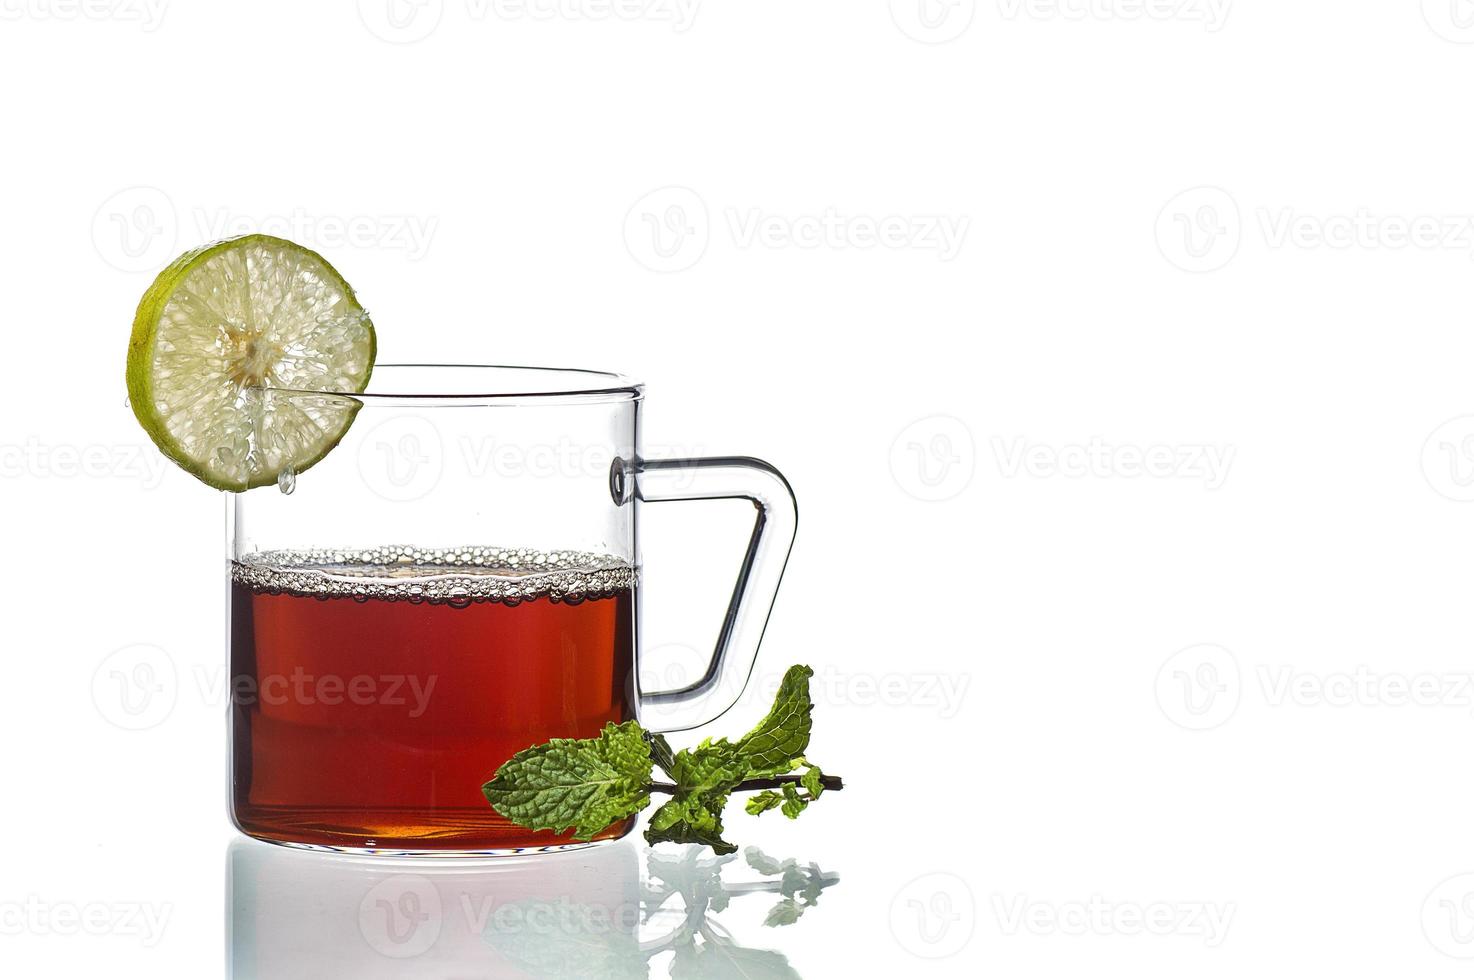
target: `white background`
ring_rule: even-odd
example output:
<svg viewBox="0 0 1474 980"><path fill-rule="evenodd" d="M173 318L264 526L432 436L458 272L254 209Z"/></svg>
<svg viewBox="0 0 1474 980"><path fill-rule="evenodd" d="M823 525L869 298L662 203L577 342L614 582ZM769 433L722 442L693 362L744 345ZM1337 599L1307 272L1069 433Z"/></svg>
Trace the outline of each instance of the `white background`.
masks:
<svg viewBox="0 0 1474 980"><path fill-rule="evenodd" d="M157 457L124 405L124 350L137 297L173 254L216 237L259 228L320 248L356 287L378 323L382 358L574 365L626 371L647 381L649 443L765 457L786 471L801 499L800 536L758 666L768 682L794 661L819 671L813 757L850 785L797 820L733 817L731 837L841 873L817 909L783 931L729 918L743 943L782 951L798 975L1239 977L1253 972L1463 977L1474 951L1470 768L1474 514L1474 221L1468 95L1474 71L1474 10L1465 0L1389 3L1145 0L644 3L292 2L0 0L0 210L7 366L0 392L7 675L1 683L0 960L10 975L215 976L227 956L223 709L196 680L223 665L222 500ZM127 731L93 680L137 643L163 651L177 676L156 725ZM477 975L500 969L469 954L453 967L384 958L352 939L317 953L355 976ZM645 560L722 580L730 540L695 554L684 536L653 527ZM142 905L167 912L157 936L124 924L121 911ZM652 622L650 641L703 646L707 638ZM753 698L712 730L733 735L762 710ZM65 925L66 909L100 909L96 936ZM61 910L61 926L24 913Z"/></svg>

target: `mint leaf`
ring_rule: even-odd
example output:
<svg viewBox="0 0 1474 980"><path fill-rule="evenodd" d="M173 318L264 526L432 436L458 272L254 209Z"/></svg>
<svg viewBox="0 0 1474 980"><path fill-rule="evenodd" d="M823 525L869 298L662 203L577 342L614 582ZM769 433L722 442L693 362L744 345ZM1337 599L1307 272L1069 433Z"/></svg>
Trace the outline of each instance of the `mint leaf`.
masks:
<svg viewBox="0 0 1474 980"><path fill-rule="evenodd" d="M650 804L649 787L652 769L651 752L638 723L632 721L617 725L610 722L596 739L555 739L519 752L499 768L494 778L482 787L487 800L500 814L528 829L562 832L572 829L576 839L585 840L614 823L637 813Z"/></svg>
<svg viewBox="0 0 1474 980"><path fill-rule="evenodd" d="M736 744L747 759L751 777L775 776L792 770L807 748L812 728L812 704L809 698L809 679L814 673L808 666L795 665L786 672L769 713L757 726Z"/></svg>
<svg viewBox="0 0 1474 980"><path fill-rule="evenodd" d="M718 854L729 854L736 850L736 846L722 839L721 805L713 806L699 798L686 794L678 794L655 811L645 832L646 841L652 844L663 842L700 844L710 846Z"/></svg>
<svg viewBox="0 0 1474 980"><path fill-rule="evenodd" d="M727 793L748 775L747 761L738 748L724 740L706 739L694 749L684 749L676 753L670 772L681 790L708 795L716 792Z"/></svg>
<svg viewBox="0 0 1474 980"><path fill-rule="evenodd" d="M794 666L787 671L769 713L754 729L733 744L725 739L703 741L695 750L681 750L666 768L678 785L674 798L657 811L646 833L647 840L708 843L719 853L729 853L736 848L721 839L720 814L730 793L747 779L768 778L787 773L803 761L812 727L809 679L814 671L807 666ZM796 817L812 796L796 801L789 798L793 788L786 786L784 796L770 791L759 793L745 804L748 812L754 815L779 806Z"/></svg>
<svg viewBox="0 0 1474 980"><path fill-rule="evenodd" d="M649 843L668 842L708 844L719 854L732 853L737 848L721 838L722 829L721 815L730 794L748 775L748 761L738 748L724 740L706 739L694 750L682 750L675 755L669 772L678 785L671 800L661 806L652 817L645 836Z"/></svg>
<svg viewBox="0 0 1474 980"><path fill-rule="evenodd" d="M818 767L810 765L807 770L801 778L800 783L809 794L811 800L817 800L823 792L822 773Z"/></svg>
<svg viewBox="0 0 1474 980"><path fill-rule="evenodd" d="M808 799L800 795L796 787L790 783L782 786L783 801L781 807L783 814L791 819L796 819L807 805Z"/></svg>
<svg viewBox="0 0 1474 980"><path fill-rule="evenodd" d="M779 806L784 801L780 794L772 790L763 790L748 799L745 805L746 812L751 815L757 815Z"/></svg>
<svg viewBox="0 0 1474 980"><path fill-rule="evenodd" d="M669 775L673 777L674 758L672 749L663 734L646 732L645 736L650 746L650 754L653 762Z"/></svg>
<svg viewBox="0 0 1474 980"><path fill-rule="evenodd" d="M750 815L757 815L781 807L783 813L791 819L795 818L824 792L823 773L819 768L800 759L795 762L807 764L806 771L794 782L783 782L777 790L766 789L749 798L745 808Z"/></svg>

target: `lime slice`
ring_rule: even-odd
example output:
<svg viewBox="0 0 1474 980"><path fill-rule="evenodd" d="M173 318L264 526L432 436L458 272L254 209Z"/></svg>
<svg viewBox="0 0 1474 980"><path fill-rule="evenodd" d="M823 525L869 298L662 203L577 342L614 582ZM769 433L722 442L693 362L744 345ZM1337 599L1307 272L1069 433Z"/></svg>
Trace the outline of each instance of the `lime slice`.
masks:
<svg viewBox="0 0 1474 980"><path fill-rule="evenodd" d="M293 391L361 393L372 372L376 348L374 327L346 281L319 254L286 240L263 235L250 235L202 247L179 257L159 275L140 301L129 346L127 382L132 407L140 423L163 453L210 486L234 492L267 485L310 468L341 440L361 405L353 398L300 396Z"/></svg>

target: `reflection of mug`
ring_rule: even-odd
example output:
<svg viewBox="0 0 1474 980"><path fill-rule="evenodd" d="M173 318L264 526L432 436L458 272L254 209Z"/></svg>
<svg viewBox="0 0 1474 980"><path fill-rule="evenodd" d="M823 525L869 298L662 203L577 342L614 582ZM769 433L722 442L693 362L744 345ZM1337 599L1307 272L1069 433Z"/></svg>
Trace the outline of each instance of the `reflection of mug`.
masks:
<svg viewBox="0 0 1474 980"><path fill-rule="evenodd" d="M644 461L639 444L640 385L596 372L520 368L380 366L367 393L356 395L265 389L263 410L337 426L355 419L341 444L300 478L231 496L232 816L242 831L263 839L343 850L387 852L508 851L564 845L570 837L513 826L487 805L480 788L513 753L555 737L594 737L606 724L635 718L654 731L689 728L711 721L736 701L747 682L795 531L796 509L786 481L769 465L746 457ZM739 498L755 505L755 525L711 662L703 676L674 690L641 691L638 681L638 510L644 501ZM626 834L633 820L607 828L604 839Z"/></svg>
<svg viewBox="0 0 1474 980"><path fill-rule="evenodd" d="M238 838L228 849L227 929L231 980L335 980L416 977L508 977L559 980L646 980L654 959L670 956L670 973L689 980L714 980L736 976L799 977L781 951L745 946L714 916L736 902L768 908L760 933L779 926L785 935L840 878L812 863L776 859L749 847L741 863L735 855L717 856L701 846L663 855L623 841L588 852L477 863L460 860L394 860L280 848Z"/></svg>
<svg viewBox="0 0 1474 980"><path fill-rule="evenodd" d="M503 860L490 864L386 861L347 855L316 854L237 839L228 851L228 941L231 980L365 980L410 976L524 977L529 962L548 967L533 974L559 976L603 975L581 971L592 950L638 950L640 879L637 850L628 842L577 854Z"/></svg>

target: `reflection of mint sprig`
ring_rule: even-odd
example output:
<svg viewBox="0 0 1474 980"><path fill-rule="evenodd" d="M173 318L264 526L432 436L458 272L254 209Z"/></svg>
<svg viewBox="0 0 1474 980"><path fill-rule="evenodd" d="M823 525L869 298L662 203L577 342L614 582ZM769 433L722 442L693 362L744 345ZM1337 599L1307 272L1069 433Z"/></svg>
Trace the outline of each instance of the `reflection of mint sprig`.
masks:
<svg viewBox="0 0 1474 980"><path fill-rule="evenodd" d="M771 908L764 921L764 925L773 926L791 925L809 908L817 904L818 897L824 888L838 881L838 875L824 873L814 862L802 867L793 858L780 861L770 857L755 846L748 846L744 853L750 867L766 877L779 876L776 882L751 885L736 885L727 887L730 894L748 891L776 891L783 897Z"/></svg>
<svg viewBox="0 0 1474 980"><path fill-rule="evenodd" d="M722 872L735 855L712 857L698 847L673 855L647 853L648 880L642 884L641 919L647 926L663 916L678 915L678 924L669 932L642 940L637 932L607 927L609 909L579 904L570 929L546 931L504 926L541 921L534 913L546 911L547 902L518 902L522 915L494 915L484 934L485 941L530 975L548 980L582 980L594 976L610 980L647 980L652 958L673 952L669 975L687 980L725 980L733 977L798 980L799 975L780 951L741 946L714 916L727 909L731 899L758 893L780 896L763 921L765 926L790 926L809 908L815 906L822 890L839 882L839 875L791 859L779 861L750 846L745 849L746 863L765 879L727 883ZM681 900L680 909L668 907L676 896Z"/></svg>
<svg viewBox="0 0 1474 980"><path fill-rule="evenodd" d="M637 722L609 723L595 739L556 739L524 750L502 765L482 790L489 803L507 819L533 830L572 831L575 839L587 840L609 826L650 806L652 792L671 796L654 812L646 832L647 841L706 844L722 855L737 848L723 839L722 812L732 792L757 791L746 803L748 813L759 814L777 808L793 819L826 790L843 789L842 779L825 775L804 757L812 727L808 666L794 666L786 672L770 712L754 729L736 741L706 739L695 748L674 752L662 734L646 732ZM657 764L672 781L652 781Z"/></svg>

